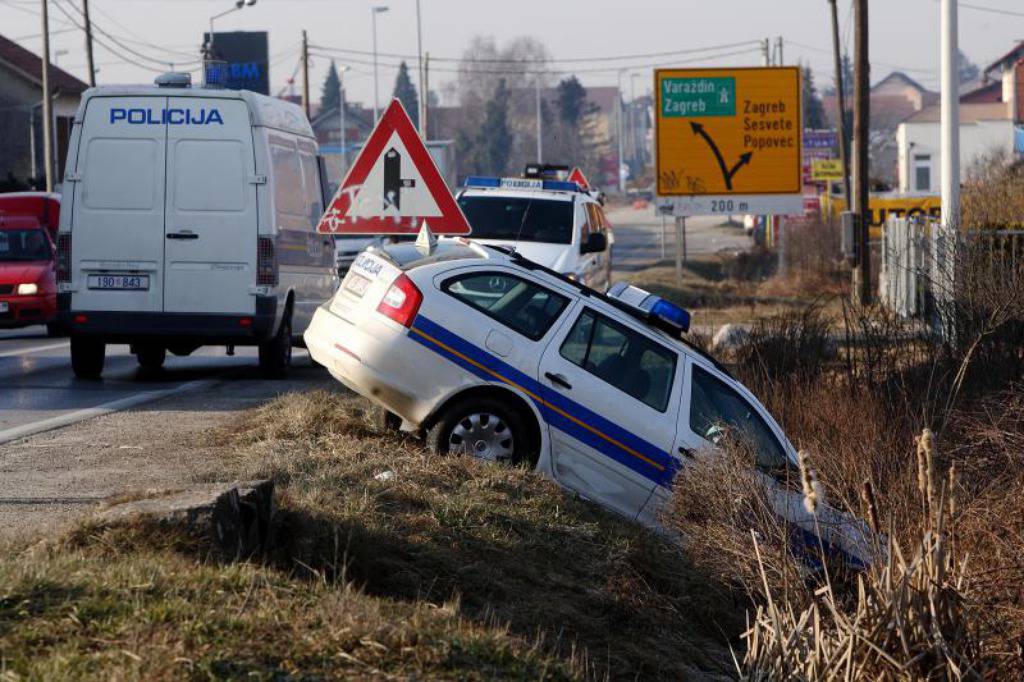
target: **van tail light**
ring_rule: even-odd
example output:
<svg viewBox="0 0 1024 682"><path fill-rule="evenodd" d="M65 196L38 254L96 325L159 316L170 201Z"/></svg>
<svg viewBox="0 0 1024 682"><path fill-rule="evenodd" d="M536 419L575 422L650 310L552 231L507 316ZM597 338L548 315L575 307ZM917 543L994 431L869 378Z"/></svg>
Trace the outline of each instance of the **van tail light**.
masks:
<svg viewBox="0 0 1024 682"><path fill-rule="evenodd" d="M71 233L67 232L58 233L56 248L57 248L56 259L56 279L58 283L71 283L71 251L72 247L71 238Z"/></svg>
<svg viewBox="0 0 1024 682"><path fill-rule="evenodd" d="M406 327L409 328L417 314L423 299L422 293L405 274L401 274L387 291L377 308L378 312Z"/></svg>
<svg viewBox="0 0 1024 682"><path fill-rule="evenodd" d="M278 285L278 263L273 239L268 237L258 237L257 264L257 284L274 287Z"/></svg>

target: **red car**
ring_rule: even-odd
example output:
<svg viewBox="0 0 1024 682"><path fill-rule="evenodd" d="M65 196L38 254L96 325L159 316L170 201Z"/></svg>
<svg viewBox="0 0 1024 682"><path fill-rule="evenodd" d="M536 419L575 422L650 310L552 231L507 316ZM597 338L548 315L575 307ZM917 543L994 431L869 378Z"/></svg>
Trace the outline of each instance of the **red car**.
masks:
<svg viewBox="0 0 1024 682"><path fill-rule="evenodd" d="M55 275L55 249L48 231L36 217L18 216L0 213L0 328L20 327L45 324L51 337L59 334L59 327L55 324L56 312L57 287Z"/></svg>

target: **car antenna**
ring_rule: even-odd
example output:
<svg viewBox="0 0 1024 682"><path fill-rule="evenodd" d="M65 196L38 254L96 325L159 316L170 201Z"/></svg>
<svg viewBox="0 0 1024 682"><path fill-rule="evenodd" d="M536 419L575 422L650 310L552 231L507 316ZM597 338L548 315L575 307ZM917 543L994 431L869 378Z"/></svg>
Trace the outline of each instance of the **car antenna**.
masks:
<svg viewBox="0 0 1024 682"><path fill-rule="evenodd" d="M513 252L516 252L518 248L518 245L521 235L523 229L530 210L532 206L533 199L530 198L526 209L521 220L513 247Z"/></svg>

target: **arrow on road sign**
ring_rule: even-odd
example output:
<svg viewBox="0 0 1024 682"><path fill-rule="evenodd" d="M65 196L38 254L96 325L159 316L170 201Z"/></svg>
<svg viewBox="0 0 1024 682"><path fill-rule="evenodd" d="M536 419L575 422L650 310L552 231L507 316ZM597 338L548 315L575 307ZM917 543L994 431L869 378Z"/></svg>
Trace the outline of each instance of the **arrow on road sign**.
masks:
<svg viewBox="0 0 1024 682"><path fill-rule="evenodd" d="M322 217L317 228L318 233L335 234L417 234L425 223L433 234L467 235L472 230L400 102L395 98L383 114Z"/></svg>
<svg viewBox="0 0 1024 682"><path fill-rule="evenodd" d="M741 167L750 163L753 152L747 152L741 155L738 162L733 165L731 169L726 167L726 163L717 145L701 123L691 122L691 127L694 134L699 135L705 140L711 149L715 156L720 169L727 189L732 191L732 178Z"/></svg>

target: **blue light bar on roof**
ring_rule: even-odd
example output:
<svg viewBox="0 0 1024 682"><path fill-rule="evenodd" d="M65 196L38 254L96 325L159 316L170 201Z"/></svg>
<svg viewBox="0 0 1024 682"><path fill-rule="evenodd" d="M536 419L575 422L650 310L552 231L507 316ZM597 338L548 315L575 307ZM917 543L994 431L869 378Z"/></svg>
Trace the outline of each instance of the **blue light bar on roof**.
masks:
<svg viewBox="0 0 1024 682"><path fill-rule="evenodd" d="M486 176L468 176L462 186L469 188L495 188L578 192L583 190L574 182L528 178L502 178Z"/></svg>
<svg viewBox="0 0 1024 682"><path fill-rule="evenodd" d="M662 319L679 328L684 332L688 332L690 327L691 317L688 311L664 299L658 298L649 311L651 315Z"/></svg>

